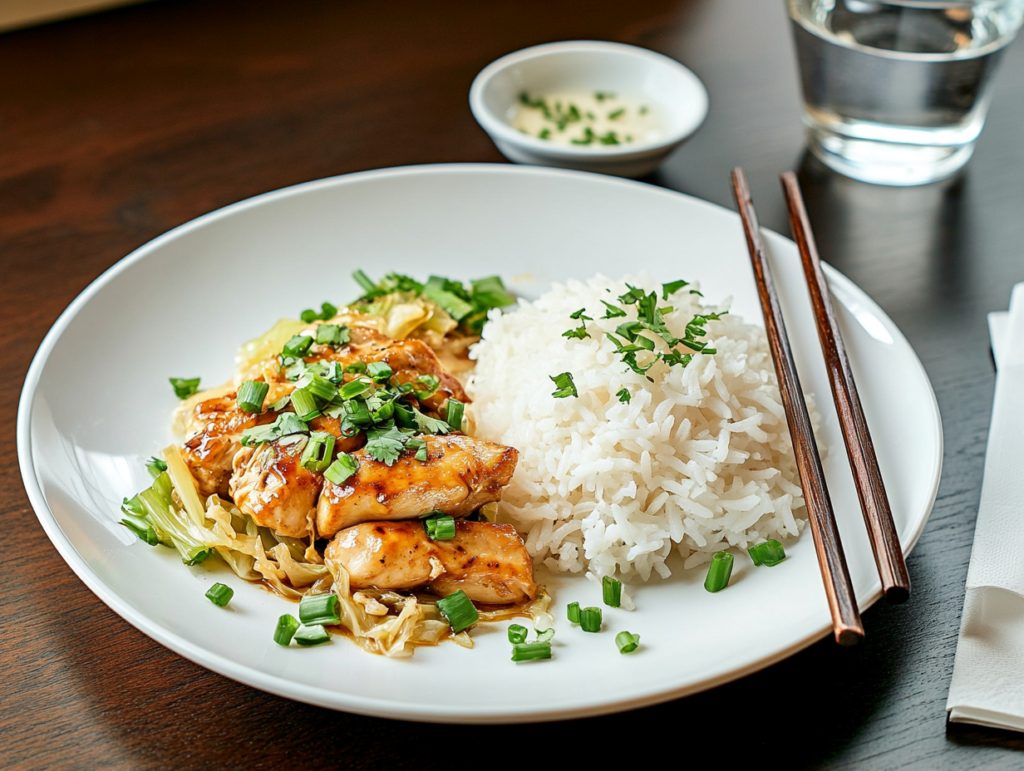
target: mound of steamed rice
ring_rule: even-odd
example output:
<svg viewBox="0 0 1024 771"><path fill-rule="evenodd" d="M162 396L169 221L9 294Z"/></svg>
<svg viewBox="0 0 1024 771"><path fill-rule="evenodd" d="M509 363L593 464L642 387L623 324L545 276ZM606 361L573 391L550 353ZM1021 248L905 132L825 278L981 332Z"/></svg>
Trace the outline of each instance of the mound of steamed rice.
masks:
<svg viewBox="0 0 1024 771"><path fill-rule="evenodd" d="M475 435L519 449L519 465L501 501L501 517L518 527L532 556L554 570L599 575L670 576L667 559L675 549L688 569L708 562L715 551L798 535L806 522L801 488L765 331L730 313L707 325L707 338L718 353L696 354L685 368L658 362L647 372L653 382L629 369L604 333L637 316L632 308L627 318L604 319L603 299L612 303L627 290L626 282L660 294L661 286L645 275L616 282L600 276L585 283L574 280L508 312L494 311L471 355L478 363L469 384ZM671 332L679 338L694 315L727 310L727 306L705 306L693 283L669 296L661 305L675 309L664 317ZM573 375L579 397L554 398L551 376L568 371ZM569 315L585 307L589 339L567 339L561 333L578 325ZM632 398L625 404L616 396L625 387ZM637 354L642 365L654 354ZM811 404L812 422L819 420Z"/></svg>

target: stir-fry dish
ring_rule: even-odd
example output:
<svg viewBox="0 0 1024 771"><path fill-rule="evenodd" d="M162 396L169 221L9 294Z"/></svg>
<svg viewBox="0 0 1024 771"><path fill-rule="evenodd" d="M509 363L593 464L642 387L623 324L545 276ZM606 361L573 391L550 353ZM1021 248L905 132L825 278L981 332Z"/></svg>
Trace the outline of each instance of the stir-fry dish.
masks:
<svg viewBox="0 0 1024 771"><path fill-rule="evenodd" d="M490 521L489 513L513 475L519 457L516 448L474 438L463 409L468 400L460 378L473 367L466 352L478 338L488 311L514 301L496 276L464 285L434 276L425 284L392 273L377 284L357 271L364 294L347 307L305 311L300 320L284 320L240 349L231 383L199 392L197 380L171 379L182 401L175 418L184 440L150 462L154 484L123 504L124 523L146 542L174 547L189 566L217 554L239 577L262 584L286 598L300 601L299 619L283 614L274 638L280 643L314 644L328 640L327 628L344 634L368 651L394 656L447 639L471 648L467 629L478 621L533 615L535 624L546 615L549 598L534 580L532 560L514 526Z"/></svg>

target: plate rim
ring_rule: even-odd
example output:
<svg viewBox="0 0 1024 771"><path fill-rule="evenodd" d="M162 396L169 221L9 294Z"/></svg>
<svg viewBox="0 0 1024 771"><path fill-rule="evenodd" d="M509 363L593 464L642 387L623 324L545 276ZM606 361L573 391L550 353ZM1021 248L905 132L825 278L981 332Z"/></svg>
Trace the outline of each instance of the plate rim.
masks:
<svg viewBox="0 0 1024 771"><path fill-rule="evenodd" d="M474 724L508 724L569 719L609 714L661 703L704 691L752 674L801 651L828 635L831 627L827 625L787 647L742 666L718 672L696 682L639 696L598 703L590 702L550 709L475 706L438 712L438 707L348 694L299 683L240 664L189 641L137 611L121 599L117 592L94 572L61 529L44 496L33 461L31 433L34 397L45 365L62 334L92 297L121 273L166 243L209 223L272 201L324 187L357 183L363 179L411 175L485 173L596 178L606 185L633 187L640 186L657 194L685 199L689 204L723 211L739 219L738 215L725 207L677 191L595 173L540 167L477 163L443 163L380 168L312 180L259 194L214 210L172 228L133 250L94 279L61 313L42 340L27 372L19 399L17 421L17 454L22 480L34 512L48 538L72 571L102 602L140 632L201 667L273 695L323 707L377 717L424 722ZM932 487L926 514L908 537L904 553L909 555L926 527L940 487L944 455L944 438L940 413L933 386L916 351L884 310L850 279L825 263L827 281L856 296L875 317L880 319L894 341L906 344L930 396L937 442ZM880 588L858 603L862 613L881 597ZM793 243L781 234L762 228L764 232Z"/></svg>

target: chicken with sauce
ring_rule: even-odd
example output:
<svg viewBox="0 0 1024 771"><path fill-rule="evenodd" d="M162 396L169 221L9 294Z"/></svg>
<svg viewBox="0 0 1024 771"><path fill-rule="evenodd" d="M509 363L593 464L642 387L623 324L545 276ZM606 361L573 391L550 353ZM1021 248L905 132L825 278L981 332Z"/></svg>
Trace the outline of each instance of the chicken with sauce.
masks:
<svg viewBox="0 0 1024 771"><path fill-rule="evenodd" d="M517 450L463 434L462 408L468 399L458 376L472 367L467 348L477 339L488 309L512 302L496 277L473 282L472 295L455 283L431 277L428 287L393 274L383 281L400 282L399 301L423 289L408 308L368 293L355 307L370 310L378 299L384 318L349 308L303 312L304 323L284 320L240 349L235 383L184 398L176 419L185 441L151 463L155 485L124 504L134 530L146 540L175 546L187 564L196 564L217 550L241 578L260 581L291 599L332 587L357 620L343 623L363 648L398 656L408 644L432 644L441 639L427 621L423 638L400 630L422 616L408 610L424 592L446 597L462 591L471 601L512 608L504 612L520 613L537 598L542 615L548 599L534 581L532 563L522 539L512 526L468 519L484 505L498 501L512 477L518 458ZM379 603L360 621L357 609L371 590L388 595L407 592L398 611ZM155 520L151 534L140 532L162 509L187 516L193 524L180 528L170 519ZM422 334L410 336L409 318L423 321ZM209 539L196 534L210 529Z"/></svg>

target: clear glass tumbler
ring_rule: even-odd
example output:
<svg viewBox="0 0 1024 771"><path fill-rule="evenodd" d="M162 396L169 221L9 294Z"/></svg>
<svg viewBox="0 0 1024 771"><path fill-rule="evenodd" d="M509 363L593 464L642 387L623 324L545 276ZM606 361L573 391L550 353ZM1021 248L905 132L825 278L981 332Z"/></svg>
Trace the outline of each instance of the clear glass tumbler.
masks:
<svg viewBox="0 0 1024 771"><path fill-rule="evenodd" d="M951 175L969 160L985 119L993 77L1007 45L1014 39L1024 17L1024 0L787 0L795 41L804 100L804 117L810 150L830 167L850 177L877 184L912 185L928 183Z"/></svg>

